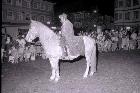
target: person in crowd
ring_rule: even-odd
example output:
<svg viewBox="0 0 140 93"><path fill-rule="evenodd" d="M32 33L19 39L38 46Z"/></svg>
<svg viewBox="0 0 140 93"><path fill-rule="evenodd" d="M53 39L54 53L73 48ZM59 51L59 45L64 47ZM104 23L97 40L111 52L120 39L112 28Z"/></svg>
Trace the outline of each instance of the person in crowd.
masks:
<svg viewBox="0 0 140 93"><path fill-rule="evenodd" d="M31 53L29 50L30 47L28 46L26 46L24 52L24 58L25 62L29 62L30 61Z"/></svg>
<svg viewBox="0 0 140 93"><path fill-rule="evenodd" d="M102 31L100 31L99 33L98 31L97 40L96 40L98 47L99 51L103 52L104 43L105 37Z"/></svg>
<svg viewBox="0 0 140 93"><path fill-rule="evenodd" d="M140 31L138 32L137 41L138 45L137 49L140 49Z"/></svg>
<svg viewBox="0 0 140 93"><path fill-rule="evenodd" d="M112 41L112 51L116 51L116 50L118 46L117 47L118 43L118 35L117 31L113 31L111 39Z"/></svg>
<svg viewBox="0 0 140 93"><path fill-rule="evenodd" d="M2 34L2 41L1 45L2 43L1 48L1 61L3 64L4 59L3 61L5 55L3 54L5 54L5 50L6 40L6 35L4 34Z"/></svg>
<svg viewBox="0 0 140 93"><path fill-rule="evenodd" d="M130 45L131 49L135 49L136 47L137 42L136 44L137 41L137 34L135 30L134 30L130 37L131 40Z"/></svg>
<svg viewBox="0 0 140 93"><path fill-rule="evenodd" d="M19 54L19 58L21 62L23 61L24 53L25 46L26 42L24 38L24 35L23 35L19 36L19 37L16 41L18 42L19 48L18 50Z"/></svg>
<svg viewBox="0 0 140 93"><path fill-rule="evenodd" d="M9 35L6 36L5 49L4 48L5 52L5 57L4 61L8 61L7 60L9 57L9 50L12 46L12 41L13 41L11 36Z"/></svg>
<svg viewBox="0 0 140 93"><path fill-rule="evenodd" d="M35 60L35 57L36 51L35 47L32 43L29 49L29 50L31 54L31 60Z"/></svg>
<svg viewBox="0 0 140 93"><path fill-rule="evenodd" d="M16 63L18 63L19 54L18 53L18 48L17 50L16 46L12 46L10 50L9 51L9 62Z"/></svg>

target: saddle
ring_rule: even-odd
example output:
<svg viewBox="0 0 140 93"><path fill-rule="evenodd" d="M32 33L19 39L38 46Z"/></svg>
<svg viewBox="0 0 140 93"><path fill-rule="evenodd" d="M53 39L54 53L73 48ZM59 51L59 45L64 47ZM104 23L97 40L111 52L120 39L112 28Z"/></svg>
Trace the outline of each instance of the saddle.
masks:
<svg viewBox="0 0 140 93"><path fill-rule="evenodd" d="M60 39L60 45L62 48L62 50L63 54L62 54L64 58L69 57L77 57L79 55L84 55L85 51L85 47L84 43L83 36L77 36L67 37L61 36Z"/></svg>

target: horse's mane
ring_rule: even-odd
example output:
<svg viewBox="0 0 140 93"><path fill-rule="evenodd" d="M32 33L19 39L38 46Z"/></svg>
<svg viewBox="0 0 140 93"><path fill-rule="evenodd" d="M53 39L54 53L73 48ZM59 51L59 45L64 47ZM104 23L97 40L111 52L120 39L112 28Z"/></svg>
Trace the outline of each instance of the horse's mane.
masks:
<svg viewBox="0 0 140 93"><path fill-rule="evenodd" d="M48 33L52 35L56 36L56 33L48 27L48 26L41 22L32 20L32 22L31 22L33 26L34 26L41 29L42 30L46 32L44 33Z"/></svg>
<svg viewBox="0 0 140 93"><path fill-rule="evenodd" d="M43 39L47 40L51 40L51 42L55 42L53 43L58 42L59 38L57 34L46 25L41 22L37 21L31 21L31 25L35 27L37 29L35 30L39 32L40 39L45 40ZM43 40L43 42L44 42L44 41Z"/></svg>

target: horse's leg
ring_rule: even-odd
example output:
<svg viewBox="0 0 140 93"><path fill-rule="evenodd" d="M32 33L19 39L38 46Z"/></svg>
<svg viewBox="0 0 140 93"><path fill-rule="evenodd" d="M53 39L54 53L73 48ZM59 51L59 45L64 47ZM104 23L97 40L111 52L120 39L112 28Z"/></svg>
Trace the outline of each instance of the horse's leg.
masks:
<svg viewBox="0 0 140 93"><path fill-rule="evenodd" d="M83 76L83 78L87 78L89 72L90 64L90 59L89 55L85 54L86 60L87 61L86 66L86 70Z"/></svg>
<svg viewBox="0 0 140 93"><path fill-rule="evenodd" d="M96 45L94 45L91 52L90 61L90 68L91 66L89 75L91 76L95 73L97 68L96 67L97 63L95 62L97 62L96 49Z"/></svg>
<svg viewBox="0 0 140 93"><path fill-rule="evenodd" d="M55 78L55 64L53 58L49 58L50 63L51 65L52 73L50 79L50 80L54 80Z"/></svg>
<svg viewBox="0 0 140 93"><path fill-rule="evenodd" d="M91 77L94 73L95 71L96 73L96 45L95 40L85 37L84 36L85 50L85 58L86 56L87 65L86 70L83 76L85 78L86 78L89 72L89 68L91 72L90 73ZM90 68L91 66L91 70Z"/></svg>
<svg viewBox="0 0 140 93"><path fill-rule="evenodd" d="M90 45L88 44L90 44L89 40L90 42L89 38L85 37L83 37L84 42L85 46L85 56L87 64L86 62L86 68L85 72L83 76L83 78L87 78L89 72L90 66Z"/></svg>
<svg viewBox="0 0 140 93"><path fill-rule="evenodd" d="M59 59L55 59L56 64L55 68L56 70L55 75L56 73L55 82L56 82L60 79L59 66Z"/></svg>
<svg viewBox="0 0 140 93"><path fill-rule="evenodd" d="M50 80L55 80L57 82L59 79L60 78L59 73L59 64L58 66L59 59L57 58L50 58L50 60L49 58L52 70L52 74L50 78Z"/></svg>

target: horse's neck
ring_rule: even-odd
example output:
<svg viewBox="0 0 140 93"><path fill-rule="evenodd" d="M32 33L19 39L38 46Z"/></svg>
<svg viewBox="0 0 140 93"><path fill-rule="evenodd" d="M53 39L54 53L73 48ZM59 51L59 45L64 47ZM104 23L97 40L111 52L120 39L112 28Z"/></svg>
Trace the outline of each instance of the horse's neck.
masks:
<svg viewBox="0 0 140 93"><path fill-rule="evenodd" d="M58 37L53 31L48 28L42 28L40 31L39 37L42 44L45 45L47 44L45 43L58 43L59 38Z"/></svg>

